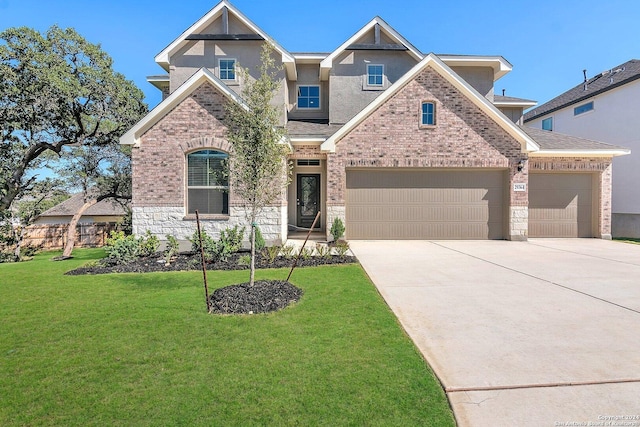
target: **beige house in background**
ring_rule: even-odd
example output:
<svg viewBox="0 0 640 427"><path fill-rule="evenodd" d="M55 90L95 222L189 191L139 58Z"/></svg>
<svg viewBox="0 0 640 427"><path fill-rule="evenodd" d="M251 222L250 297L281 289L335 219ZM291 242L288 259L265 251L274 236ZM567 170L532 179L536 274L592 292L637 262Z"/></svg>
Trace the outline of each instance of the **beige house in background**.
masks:
<svg viewBox="0 0 640 427"><path fill-rule="evenodd" d="M194 232L196 208L211 234L245 222L243 207L234 189L215 172L233 151L225 136L224 103L238 101L243 85L236 67L247 67L254 79L263 43L274 46L274 60L284 67L280 75L281 87L274 100L289 135L290 160L293 170L292 182L277 203L268 208L258 223L267 241L285 242L290 232L309 228L318 210L322 216L316 230L327 235L335 217L345 221L347 239L494 239L525 240L529 237L611 237L611 177L613 157L629 153L625 148L520 126L524 109L534 105L534 101L494 95L494 82L513 69L502 56L437 55L423 53L378 16L329 53L290 53L226 0L219 3L158 54L155 60L167 73L148 79L164 93L163 101L121 138L121 143L133 146L133 232L141 234L148 229L162 240L167 233L184 240Z"/></svg>
<svg viewBox="0 0 640 427"><path fill-rule="evenodd" d="M612 208L612 233L614 237L640 237L640 142L640 60L633 59L611 69L597 74L587 80L585 69L583 82L546 103L527 112L524 117L525 124L530 127L621 145L631 148L631 155L615 159L613 173Z"/></svg>
<svg viewBox="0 0 640 427"><path fill-rule="evenodd" d="M47 249L62 248L66 239L69 224L72 218L79 210L84 203L83 193L79 193L40 214L35 220L33 224L27 227L26 234L26 244L41 245ZM115 230L117 225L123 220L127 212L125 207L109 200L102 200L88 209L78 222L76 234L76 246L103 246L111 230Z"/></svg>

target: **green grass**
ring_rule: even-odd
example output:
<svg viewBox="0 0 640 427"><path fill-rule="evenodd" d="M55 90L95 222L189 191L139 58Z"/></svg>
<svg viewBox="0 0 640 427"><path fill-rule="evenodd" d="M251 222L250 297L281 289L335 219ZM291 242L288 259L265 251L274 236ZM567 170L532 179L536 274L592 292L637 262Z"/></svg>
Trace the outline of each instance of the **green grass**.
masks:
<svg viewBox="0 0 640 427"><path fill-rule="evenodd" d="M64 276L63 272L104 255L101 250L74 250L75 259L61 262L49 261L55 253L42 253L30 262L0 265L0 426L25 425L185 425L294 425L441 426L454 425L453 417L440 385L358 264L297 269L291 280L306 292L300 302L280 312L253 316L218 316L206 314L200 272L193 272L83 276ZM208 272L211 288L247 281L248 272ZM286 270L259 270L257 278L285 278Z"/></svg>
<svg viewBox="0 0 640 427"><path fill-rule="evenodd" d="M622 237L624 238L613 238L613 240L623 242L623 243L640 244L640 238L628 238Z"/></svg>

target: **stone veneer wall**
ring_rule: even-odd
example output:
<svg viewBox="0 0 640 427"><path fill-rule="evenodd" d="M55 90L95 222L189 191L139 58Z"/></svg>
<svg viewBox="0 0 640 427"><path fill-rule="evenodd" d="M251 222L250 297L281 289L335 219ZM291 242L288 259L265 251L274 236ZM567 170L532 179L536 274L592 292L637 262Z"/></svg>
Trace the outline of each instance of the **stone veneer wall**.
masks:
<svg viewBox="0 0 640 427"><path fill-rule="evenodd" d="M228 99L216 90L211 84L205 83L160 120L142 136L140 145L132 150L133 194L132 204L134 233L144 233L148 228L161 239L165 239L165 234L171 234L180 239L190 236L195 229L195 216L186 214L186 155L190 152L202 149L212 149L232 153L232 147L225 137L226 128L222 122L225 113L223 108ZM286 192L283 190L281 200L274 206L267 208L258 222L266 241L280 242L286 239ZM246 224L242 201L235 195L231 184L229 202L229 215L202 215L201 220L205 228L215 236L223 229L239 224Z"/></svg>
<svg viewBox="0 0 640 427"><path fill-rule="evenodd" d="M608 157L531 157L529 161L529 170L534 171L561 172L589 172L598 174L598 181L599 215L598 237L605 239L611 239L611 220L612 216L611 209L612 169L612 159Z"/></svg>
<svg viewBox="0 0 640 427"><path fill-rule="evenodd" d="M172 235L179 240L185 241L192 237L197 228L195 218L185 219L184 207L133 207L132 211L133 217L133 234L142 235L148 230L157 235L160 240L165 240L166 235ZM267 207L257 222L265 240L269 244L281 244L286 236L286 221L287 217L286 206L281 207ZM219 237L221 231L235 226L246 227L245 234L245 243L248 243L249 228L244 209L239 207L230 207L230 216L225 219L201 219L201 226L210 236Z"/></svg>
<svg viewBox="0 0 640 427"><path fill-rule="evenodd" d="M521 144L508 134L481 110L432 68L427 67L423 72L401 89L337 143L335 152L327 155L328 181L327 221L332 221L331 216L345 216L346 171L350 168L496 168L509 170L509 201L510 205L509 218L510 223L505 237L514 240L525 240L528 197L527 192L513 192L513 183L525 183L529 180L526 164L522 171L517 170L518 161L528 159L521 151ZM425 101L434 102L436 107L436 126L420 127L421 105Z"/></svg>

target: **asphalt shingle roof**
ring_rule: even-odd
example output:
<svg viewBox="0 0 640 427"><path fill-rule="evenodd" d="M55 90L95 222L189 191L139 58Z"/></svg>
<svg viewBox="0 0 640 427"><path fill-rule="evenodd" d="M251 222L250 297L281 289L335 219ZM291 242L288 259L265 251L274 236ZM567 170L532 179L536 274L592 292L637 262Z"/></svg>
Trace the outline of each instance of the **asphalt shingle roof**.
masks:
<svg viewBox="0 0 640 427"><path fill-rule="evenodd" d="M540 146L541 150L582 150L597 151L625 150L628 148L604 143L583 138L577 137L525 126L520 126L520 128L536 142Z"/></svg>
<svg viewBox="0 0 640 427"><path fill-rule="evenodd" d="M576 86L544 104L531 110L524 115L524 121L527 122L561 109L567 106L581 102L601 93L605 92L640 78L640 60L633 59L609 70L598 74L587 81L587 90L584 89L584 81Z"/></svg>
<svg viewBox="0 0 640 427"><path fill-rule="evenodd" d="M42 213L39 217L68 216L72 216L81 208L84 203L83 193L79 193ZM125 210L121 205L110 200L103 200L87 209L84 215L89 216L121 216L126 214Z"/></svg>
<svg viewBox="0 0 640 427"><path fill-rule="evenodd" d="M289 120L287 123L286 128L290 137L304 137L309 138L311 137L328 138L340 129L344 125L338 124L330 124L325 120Z"/></svg>

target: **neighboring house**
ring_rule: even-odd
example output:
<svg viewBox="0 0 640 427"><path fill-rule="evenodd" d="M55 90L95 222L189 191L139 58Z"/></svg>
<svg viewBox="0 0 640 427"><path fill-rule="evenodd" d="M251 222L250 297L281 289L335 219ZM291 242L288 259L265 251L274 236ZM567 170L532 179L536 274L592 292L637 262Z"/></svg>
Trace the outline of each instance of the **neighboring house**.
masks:
<svg viewBox="0 0 640 427"><path fill-rule="evenodd" d="M35 220L33 224L27 227L27 242L36 245L42 245L47 249L63 247L66 240L68 226L74 214L78 212L84 203L83 193L79 193L40 214ZM117 224L123 220L127 212L123 206L110 200L103 200L87 209L80 219L77 228L76 246L103 246L110 231L115 229Z"/></svg>
<svg viewBox="0 0 640 427"><path fill-rule="evenodd" d="M640 237L640 191L638 185L640 181L640 76L640 60L634 59L588 79L584 70L585 81L546 103L527 112L523 120L527 126L625 146L631 148L631 155L614 160L612 202L612 233L614 237Z"/></svg>
<svg viewBox="0 0 640 427"><path fill-rule="evenodd" d="M497 239L526 240L528 236L610 238L610 194L612 157L629 153L625 148L520 127L523 110L533 105L533 101L494 95L494 82L513 68L502 56L425 55L378 16L330 53L290 53L227 1L222 1L158 54L154 60L169 74L148 79L165 93L163 101L120 139L122 144L133 145L133 228L138 235L148 229L163 239L167 233L184 240L195 231L195 209L199 211L207 229L214 233L245 221L242 205L230 185L215 172L234 151L225 137L224 106L227 101L238 102L243 83L236 67L242 64L254 79L263 42L274 45L274 59L284 67L279 76L282 85L273 102L281 109L281 122L288 129L293 181L277 203L267 209L259 223L266 240L286 241L289 230L309 228L317 211L322 212L317 230L327 234L335 217L345 221L347 239Z"/></svg>

